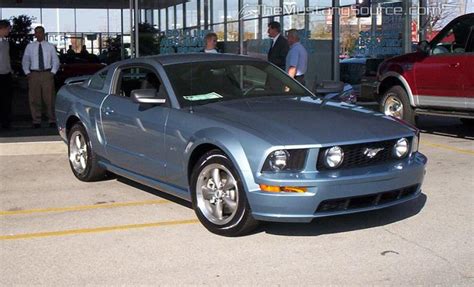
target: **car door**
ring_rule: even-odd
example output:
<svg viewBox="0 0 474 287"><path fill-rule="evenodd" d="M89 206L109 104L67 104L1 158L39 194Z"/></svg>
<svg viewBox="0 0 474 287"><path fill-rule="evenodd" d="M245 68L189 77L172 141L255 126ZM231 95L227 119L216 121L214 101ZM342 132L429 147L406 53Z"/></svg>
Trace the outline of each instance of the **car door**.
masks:
<svg viewBox="0 0 474 287"><path fill-rule="evenodd" d="M430 44L430 48L429 55L414 63L415 80L419 106L424 107L433 107L461 109L466 109L466 101L463 89L465 78L464 69L473 69L469 64L470 55L466 52L467 42L472 20L466 19L451 23L444 29L440 33Z"/></svg>
<svg viewBox="0 0 474 287"><path fill-rule="evenodd" d="M125 66L120 68L115 72L112 92L102 104L101 109L103 128L106 144L107 155L112 164L140 175L159 180L164 178L165 159L164 134L166 121L169 113L169 104L160 105L138 104L131 99L131 91L139 89L156 89L161 96L166 92L158 74L151 66Z"/></svg>

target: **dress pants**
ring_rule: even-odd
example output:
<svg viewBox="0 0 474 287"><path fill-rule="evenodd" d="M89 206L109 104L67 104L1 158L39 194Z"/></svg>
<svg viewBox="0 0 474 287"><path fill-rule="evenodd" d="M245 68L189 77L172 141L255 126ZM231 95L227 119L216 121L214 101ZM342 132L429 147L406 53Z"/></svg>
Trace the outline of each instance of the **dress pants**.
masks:
<svg viewBox="0 0 474 287"><path fill-rule="evenodd" d="M0 119L2 127L8 128L10 125L12 106L12 101L13 97L12 90L12 78L10 73L6 74L0 74Z"/></svg>
<svg viewBox="0 0 474 287"><path fill-rule="evenodd" d="M43 100L46 106L46 111L49 123L55 123L55 99L54 74L49 71L45 71L39 72L33 71L28 75L29 93L29 101L33 124L41 124L42 107Z"/></svg>

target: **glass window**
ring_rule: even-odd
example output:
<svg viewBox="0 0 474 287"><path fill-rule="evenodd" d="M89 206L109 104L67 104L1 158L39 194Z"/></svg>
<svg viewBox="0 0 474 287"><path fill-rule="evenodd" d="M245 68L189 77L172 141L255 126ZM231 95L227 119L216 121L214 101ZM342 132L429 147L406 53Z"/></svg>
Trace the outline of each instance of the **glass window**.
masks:
<svg viewBox="0 0 474 287"><path fill-rule="evenodd" d="M247 40L254 39L258 39L258 20L247 20L249 21L244 21L244 41Z"/></svg>
<svg viewBox="0 0 474 287"><path fill-rule="evenodd" d="M474 24L474 18L469 18L462 21L456 23L450 28L444 30L442 35L437 38L435 38L431 44L432 48L432 54L458 53L465 53L467 46L469 37L473 30Z"/></svg>
<svg viewBox="0 0 474 287"><path fill-rule="evenodd" d="M166 9L160 9L160 29L161 31L165 31L166 29L166 22L167 24L166 15Z"/></svg>
<svg viewBox="0 0 474 287"><path fill-rule="evenodd" d="M213 31L217 34L218 40L219 41L224 41L224 24L217 24L213 25Z"/></svg>
<svg viewBox="0 0 474 287"><path fill-rule="evenodd" d="M297 30L304 29L305 25L305 16L303 15L293 14L295 15L288 15L283 17L284 21L283 28L284 30L295 29L299 29Z"/></svg>
<svg viewBox="0 0 474 287"><path fill-rule="evenodd" d="M130 97L131 91L141 89L154 89L160 92L161 82L158 77L154 71L148 68L136 67L132 68L126 68L121 71L116 94L126 97Z"/></svg>
<svg viewBox="0 0 474 287"><path fill-rule="evenodd" d="M174 12L174 6L168 8L168 29L175 29L175 25Z"/></svg>
<svg viewBox="0 0 474 287"><path fill-rule="evenodd" d="M181 4L177 5L176 6L176 29L180 29L184 28L183 21L183 5Z"/></svg>
<svg viewBox="0 0 474 287"><path fill-rule="evenodd" d="M227 40L230 41L238 41L239 32L238 27L238 22L230 22L232 23L227 23Z"/></svg>
<svg viewBox="0 0 474 287"><path fill-rule="evenodd" d="M224 21L224 0L213 0L213 12L212 10L213 16L213 23L223 23Z"/></svg>
<svg viewBox="0 0 474 287"><path fill-rule="evenodd" d="M332 20L327 18L327 17L317 14L310 14L309 19L309 23L310 39L332 39Z"/></svg>
<svg viewBox="0 0 474 287"><path fill-rule="evenodd" d="M192 0L186 3L186 26L189 27L193 27L197 26L197 0Z"/></svg>
<svg viewBox="0 0 474 287"><path fill-rule="evenodd" d="M104 70L106 71L103 71L94 75L91 79L89 83L89 88L97 90L102 90L105 84L106 79L108 71L109 70Z"/></svg>
<svg viewBox="0 0 474 287"><path fill-rule="evenodd" d="M76 9L77 25L77 32L107 32L107 13L106 9ZM93 21L87 20L88 19L93 19Z"/></svg>
<svg viewBox="0 0 474 287"><path fill-rule="evenodd" d="M165 66L166 70L180 105L184 107L188 106L201 105L221 101L240 100L255 97L284 96L308 96L308 92L281 70L265 62L258 62L248 61L246 64L241 61L216 61L214 62L207 62L180 64Z"/></svg>
<svg viewBox="0 0 474 287"><path fill-rule="evenodd" d="M227 1L227 5L228 13L227 12L228 17L227 21L234 21L239 20L239 16L238 1Z"/></svg>

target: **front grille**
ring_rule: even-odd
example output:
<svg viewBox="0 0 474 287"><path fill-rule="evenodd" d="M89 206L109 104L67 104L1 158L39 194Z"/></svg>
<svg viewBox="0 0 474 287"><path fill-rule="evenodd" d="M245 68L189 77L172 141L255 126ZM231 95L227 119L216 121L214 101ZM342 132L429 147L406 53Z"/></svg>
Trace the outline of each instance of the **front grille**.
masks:
<svg viewBox="0 0 474 287"><path fill-rule="evenodd" d="M393 140L389 140L377 142L358 144L339 146L343 149L344 155L344 159L342 164L337 169L351 168L356 167L361 167L375 164L388 162L396 159L393 154L393 148L399 139L395 139ZM317 165L317 169L321 171L326 170L332 170L324 164L324 155L327 149L332 147L328 147L320 150ZM368 148L372 149L376 149L383 148L372 159L363 153Z"/></svg>
<svg viewBox="0 0 474 287"><path fill-rule="evenodd" d="M321 202L316 211L317 212L331 212L351 210L376 206L385 204L389 203L414 195L418 189L418 185L414 185L406 188L396 190L373 194L363 196L334 199L328 200Z"/></svg>

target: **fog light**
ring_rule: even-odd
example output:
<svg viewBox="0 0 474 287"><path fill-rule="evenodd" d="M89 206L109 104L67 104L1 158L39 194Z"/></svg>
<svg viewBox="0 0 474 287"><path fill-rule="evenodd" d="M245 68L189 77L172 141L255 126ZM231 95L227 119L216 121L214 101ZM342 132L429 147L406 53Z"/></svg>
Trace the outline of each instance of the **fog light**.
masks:
<svg viewBox="0 0 474 287"><path fill-rule="evenodd" d="M325 151L324 157L324 161L325 165L329 168L335 168L339 167L342 163L344 158L344 153L342 149L338 146L333 146L335 147L330 148Z"/></svg>

